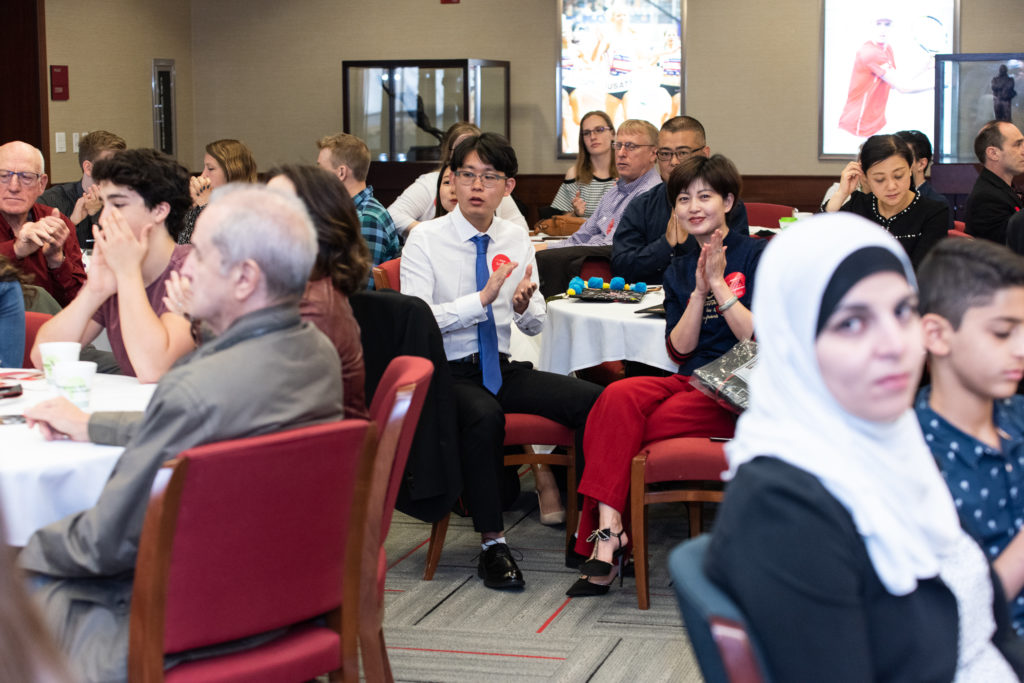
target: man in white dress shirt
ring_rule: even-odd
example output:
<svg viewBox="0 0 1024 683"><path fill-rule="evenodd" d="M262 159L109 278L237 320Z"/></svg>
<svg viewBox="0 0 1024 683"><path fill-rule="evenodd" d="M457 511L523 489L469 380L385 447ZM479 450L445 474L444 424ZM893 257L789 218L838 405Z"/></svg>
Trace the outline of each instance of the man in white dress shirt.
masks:
<svg viewBox="0 0 1024 683"><path fill-rule="evenodd" d="M586 417L602 388L577 379L534 370L530 364L510 361L508 356L512 322L528 335L540 333L546 316L545 304L537 288L534 249L527 235L519 226L493 215L497 206L514 189L517 159L506 138L491 132L465 139L456 147L451 161L458 205L451 213L419 225L411 234L402 255L401 292L419 297L430 305L440 328L454 383L460 434L460 449L465 485L463 499L470 510L483 547L477 573L489 588L522 588L525 582L505 543L500 492L505 411L543 415L577 430L577 452L582 454L581 443Z"/></svg>

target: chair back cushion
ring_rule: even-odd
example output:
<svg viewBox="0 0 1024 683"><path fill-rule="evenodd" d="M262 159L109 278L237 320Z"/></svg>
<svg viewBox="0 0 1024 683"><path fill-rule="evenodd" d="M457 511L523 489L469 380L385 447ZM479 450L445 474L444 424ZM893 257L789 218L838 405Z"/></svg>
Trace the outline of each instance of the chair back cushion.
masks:
<svg viewBox="0 0 1024 683"><path fill-rule="evenodd" d="M739 607L715 584L706 577L703 570L704 559L712 534L704 534L675 548L670 555L669 567L677 597L690 640L706 683L753 683L770 681L756 642Z"/></svg>
<svg viewBox="0 0 1024 683"><path fill-rule="evenodd" d="M793 217L794 208L789 206L767 203L746 202L745 205L747 212L749 225L753 227L758 227L779 228L779 219L783 217Z"/></svg>
<svg viewBox="0 0 1024 683"><path fill-rule="evenodd" d="M164 652L173 653L269 631L315 617L336 608L341 603L343 568L361 456L373 431L366 420L346 420L274 434L200 446L180 455L186 461L167 573Z"/></svg>
<svg viewBox="0 0 1024 683"><path fill-rule="evenodd" d="M389 289L400 291L400 267L401 257L383 262L373 268L374 284L374 288L378 290Z"/></svg>

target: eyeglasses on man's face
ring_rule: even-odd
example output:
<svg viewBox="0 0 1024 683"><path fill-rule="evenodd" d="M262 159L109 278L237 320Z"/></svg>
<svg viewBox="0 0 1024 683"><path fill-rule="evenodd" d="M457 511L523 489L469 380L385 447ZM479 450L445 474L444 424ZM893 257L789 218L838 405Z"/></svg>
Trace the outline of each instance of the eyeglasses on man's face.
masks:
<svg viewBox="0 0 1024 683"><path fill-rule="evenodd" d="M612 148L616 150L624 149L630 153L640 148L647 147L652 147L655 145L649 144L638 144L630 142L620 142L616 141L616 142L611 143Z"/></svg>
<svg viewBox="0 0 1024 683"><path fill-rule="evenodd" d="M0 183L5 184L9 184L15 176L17 176L21 184L31 184L36 183L44 174L24 171L18 172L4 169L0 169Z"/></svg>
<svg viewBox="0 0 1024 683"><path fill-rule="evenodd" d="M493 172L485 172L479 174L464 170L459 170L454 173L457 184L464 186L472 186L477 179L479 178L484 188L492 188L507 180L507 177Z"/></svg>
<svg viewBox="0 0 1024 683"><path fill-rule="evenodd" d="M596 135L600 135L606 132L611 131L611 128L606 126L598 126L590 130L583 129L582 134L583 138L588 138Z"/></svg>
<svg viewBox="0 0 1024 683"><path fill-rule="evenodd" d="M674 150L666 148L658 149L656 152L658 159L665 161L670 160L673 156L677 158L681 161L699 150L686 147L681 147Z"/></svg>

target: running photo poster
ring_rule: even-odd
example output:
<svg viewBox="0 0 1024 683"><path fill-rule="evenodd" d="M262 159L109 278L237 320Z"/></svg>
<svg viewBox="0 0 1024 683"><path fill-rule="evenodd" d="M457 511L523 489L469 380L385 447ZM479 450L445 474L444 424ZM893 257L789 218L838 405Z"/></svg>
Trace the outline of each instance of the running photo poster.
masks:
<svg viewBox="0 0 1024 683"><path fill-rule="evenodd" d="M557 68L558 156L568 157L577 155L580 117L593 110L605 111L617 127L624 120L634 118L647 120L657 127L681 111L683 64L681 0L560 0L561 41L560 62Z"/></svg>
<svg viewBox="0 0 1024 683"><path fill-rule="evenodd" d="M823 0L822 55L820 92L819 159L855 159L863 142L868 136L906 130L920 130L934 142L935 94L935 55L957 52L958 0L870 0L854 3L847 0Z"/></svg>

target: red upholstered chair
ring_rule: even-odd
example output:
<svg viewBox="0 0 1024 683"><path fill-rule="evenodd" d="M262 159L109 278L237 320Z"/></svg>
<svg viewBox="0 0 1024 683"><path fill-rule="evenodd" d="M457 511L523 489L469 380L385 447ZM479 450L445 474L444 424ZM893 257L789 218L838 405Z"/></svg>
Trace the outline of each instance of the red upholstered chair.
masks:
<svg viewBox="0 0 1024 683"><path fill-rule="evenodd" d="M701 503L706 502L720 502L724 494L720 487L709 487L709 482L720 482L722 472L728 468L722 442L703 438L680 437L649 443L633 459L631 465L630 508L633 551L635 565L638 609L645 610L649 608L649 581L647 545L647 505L668 502L687 502L690 538L694 538L701 533L702 525ZM669 489L651 485L673 483L680 485Z"/></svg>
<svg viewBox="0 0 1024 683"><path fill-rule="evenodd" d="M374 289L378 290L385 289L392 289L400 292L400 267L401 257L380 263L371 269L374 281Z"/></svg>
<svg viewBox="0 0 1024 683"><path fill-rule="evenodd" d="M964 221L954 220L954 228L955 230L966 234L966 225Z"/></svg>
<svg viewBox="0 0 1024 683"><path fill-rule="evenodd" d="M745 205L747 212L748 222L751 227L758 227L779 228L779 219L783 217L793 217L795 209L788 206L769 203L746 202Z"/></svg>
<svg viewBox="0 0 1024 683"><path fill-rule="evenodd" d="M380 430L369 494L369 509L376 512L368 516L362 574L367 583L362 592L360 611L359 635L366 679L372 681L392 681L392 677L382 630L384 588L387 565L384 543L389 529L410 449L434 369L432 362L422 357L398 356L391 361L377 386L370 408L370 415ZM370 584L370 577L376 577L376 586Z"/></svg>
<svg viewBox="0 0 1024 683"><path fill-rule="evenodd" d="M30 353L39 329L45 322L53 317L48 314L27 311L25 314L25 343L23 365L24 368L33 368Z"/></svg>
<svg viewBox="0 0 1024 683"><path fill-rule="evenodd" d="M532 414L510 413L505 416L506 422L504 446L521 446L522 451L504 455L505 466L532 464L560 465L567 467L566 516L566 545L570 543L576 528L578 516L575 441L575 431L552 420ZM438 565L450 518L450 514L433 524L428 548L427 559L423 579L428 581L432 579ZM536 453L530 444L565 446L566 454L552 453Z"/></svg>
<svg viewBox="0 0 1024 683"><path fill-rule="evenodd" d="M219 682L304 681L330 671L332 680L358 680L357 635L361 553L376 435L373 424L363 420L346 420L272 434L205 445L184 451L174 462L168 486L150 501L140 542L130 614L129 677L134 682ZM259 647L227 655L184 662L164 672L165 655L227 642L289 626L288 633ZM325 616L326 626L310 622Z"/></svg>
<svg viewBox="0 0 1024 683"><path fill-rule="evenodd" d="M583 280L587 281L592 277L599 277L608 283L612 276L610 259L606 257L594 256L590 256L585 259L581 267L580 276Z"/></svg>
<svg viewBox="0 0 1024 683"><path fill-rule="evenodd" d="M973 236L963 231L963 227L959 227L956 229L946 231L948 237L955 237L962 238L973 239ZM963 226L963 223L957 221L955 224L959 223L959 226Z"/></svg>

